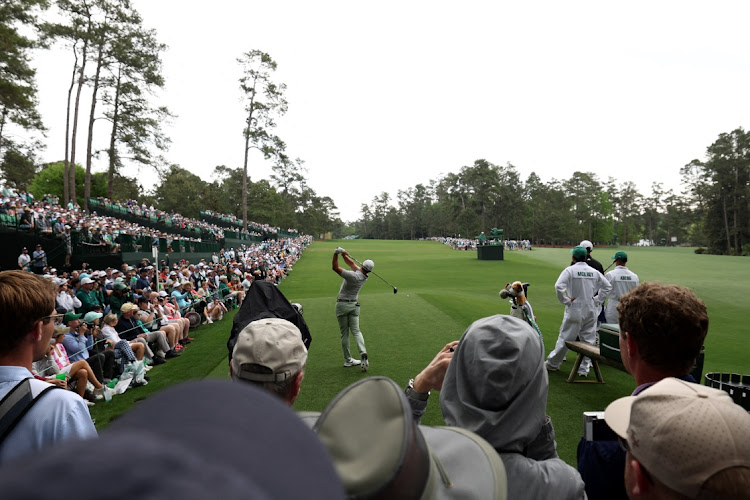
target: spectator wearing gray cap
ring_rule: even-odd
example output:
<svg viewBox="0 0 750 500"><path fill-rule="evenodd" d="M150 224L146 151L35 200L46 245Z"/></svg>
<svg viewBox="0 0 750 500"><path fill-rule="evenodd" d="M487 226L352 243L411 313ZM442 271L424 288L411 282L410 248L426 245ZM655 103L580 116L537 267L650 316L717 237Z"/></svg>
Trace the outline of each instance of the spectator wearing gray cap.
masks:
<svg viewBox="0 0 750 500"><path fill-rule="evenodd" d="M584 484L578 472L560 459L556 451L555 435L551 420L545 413L548 390L548 375L544 365L544 350L542 339L530 325L521 319L503 315L497 315L478 320L467 329L459 341L447 344L427 367L411 381L405 390L415 417L420 418L424 414L431 390L440 390L440 404L445 423L471 431L488 441L502 458L508 477L508 498L559 499L576 499L585 497Z"/></svg>
<svg viewBox="0 0 750 500"><path fill-rule="evenodd" d="M235 345L230 363L230 374L233 380L256 384L279 397L291 406L300 392L308 354L299 329L289 321L278 318L266 318L251 322L240 332Z"/></svg>
<svg viewBox="0 0 750 500"><path fill-rule="evenodd" d="M673 378L666 378L644 390L640 395L621 398L610 404L605 411L605 421L618 436L627 453L625 464L625 488L629 498L658 499L750 499L750 414L734 402L727 392Z"/></svg>

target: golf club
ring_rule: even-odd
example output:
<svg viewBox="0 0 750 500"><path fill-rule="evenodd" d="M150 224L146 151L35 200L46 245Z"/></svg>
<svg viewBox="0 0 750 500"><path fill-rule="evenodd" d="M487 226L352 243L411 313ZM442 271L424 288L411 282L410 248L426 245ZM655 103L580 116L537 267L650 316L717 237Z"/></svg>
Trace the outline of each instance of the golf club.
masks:
<svg viewBox="0 0 750 500"><path fill-rule="evenodd" d="M393 293L396 294L398 290L395 286L391 284L386 280L373 271L370 271L371 274L373 274L379 278L384 282L393 288ZM347 253L348 256L354 260L361 268L362 264L362 263L351 255Z"/></svg>
<svg viewBox="0 0 750 500"><path fill-rule="evenodd" d="M604 273L606 273L608 269L614 265L616 261L617 260L613 260L613 261L605 270L604 268Z"/></svg>

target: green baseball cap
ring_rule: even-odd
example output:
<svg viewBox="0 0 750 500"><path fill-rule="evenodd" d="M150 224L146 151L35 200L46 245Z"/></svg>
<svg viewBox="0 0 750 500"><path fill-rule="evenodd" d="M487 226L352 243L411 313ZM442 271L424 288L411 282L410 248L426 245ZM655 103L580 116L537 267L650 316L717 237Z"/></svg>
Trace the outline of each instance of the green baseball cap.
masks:
<svg viewBox="0 0 750 500"><path fill-rule="evenodd" d="M64 315L63 322L66 324L71 321L78 319L82 317L82 314L77 314L73 312L68 312Z"/></svg>
<svg viewBox="0 0 750 500"><path fill-rule="evenodd" d="M574 258L579 259L585 259L588 255L588 251L584 247L579 245L579 246L574 247L570 252L573 256Z"/></svg>
<svg viewBox="0 0 750 500"><path fill-rule="evenodd" d="M622 251L619 251L611 258L616 261L626 262L628 259L626 252Z"/></svg>

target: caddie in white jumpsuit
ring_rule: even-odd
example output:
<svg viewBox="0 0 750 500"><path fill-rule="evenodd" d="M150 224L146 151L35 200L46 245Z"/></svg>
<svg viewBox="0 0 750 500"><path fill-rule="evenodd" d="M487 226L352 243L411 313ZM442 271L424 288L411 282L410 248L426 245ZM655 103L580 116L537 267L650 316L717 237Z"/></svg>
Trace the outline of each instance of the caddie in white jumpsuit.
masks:
<svg viewBox="0 0 750 500"><path fill-rule="evenodd" d="M627 268L626 265L628 258L626 252L619 251L612 257L617 267L606 274L606 278L612 285L612 291L609 296L605 309L605 315L607 323L618 324L619 317L617 309L620 297L629 291L635 288L639 285L639 280L638 276Z"/></svg>
<svg viewBox="0 0 750 500"><path fill-rule="evenodd" d="M358 299L358 293L368 278L367 274L373 270L374 264L372 260L365 260L362 264L362 268L358 267L343 248L339 247L333 252L332 269L343 278L336 304L336 315L340 329L342 349L345 361L344 366L348 367L360 365L363 372L367 371L370 366L363 336L359 326L360 305ZM351 357L349 338L350 332L355 341L361 360L357 360ZM339 253L351 270L342 269L337 262Z"/></svg>
<svg viewBox="0 0 750 500"><path fill-rule="evenodd" d="M611 291L612 286L599 271L586 264L587 250L581 246L577 246L570 251L573 256L574 264L564 269L555 284L558 300L566 307L557 342L555 348L549 355L545 364L549 371L556 371L564 359L568 349L565 345L566 341L575 340L577 336L583 341L594 345L596 340L597 316L601 305ZM584 358L579 368L578 375L587 376L591 365L590 358Z"/></svg>

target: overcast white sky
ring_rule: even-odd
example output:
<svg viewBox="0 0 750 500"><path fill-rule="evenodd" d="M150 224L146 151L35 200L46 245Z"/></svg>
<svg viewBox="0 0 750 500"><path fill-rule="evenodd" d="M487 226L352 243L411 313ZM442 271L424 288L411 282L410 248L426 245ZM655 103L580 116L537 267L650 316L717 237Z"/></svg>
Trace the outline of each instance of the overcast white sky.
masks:
<svg viewBox="0 0 750 500"><path fill-rule="evenodd" d="M578 1L477 2L413 1L346 2L342 1L198 1L134 0L146 26L158 29L159 39L170 47L163 57L166 86L160 100L178 116L167 130L173 141L167 159L209 180L215 165L242 167L244 113L239 100L237 56L253 48L268 52L278 62L277 81L287 84L288 113L278 120L277 134L287 143L289 155L305 159L310 187L334 200L344 221L358 219L360 206L386 190L394 199L399 191L455 171L481 157L497 164L514 163L524 180L533 170L545 181L566 178L576 171L595 172L603 182L609 177L635 182L644 195L655 181L680 191L679 169L694 158L703 158L706 149L720 133L747 126L749 111L750 66L747 54L747 21L750 17L750 1L641 1L622 2ZM44 161L63 159L66 94L73 57L60 49L36 56L41 107L49 131ZM249 167L251 180L269 177L270 163L254 156ZM96 123L101 138L107 135L105 122ZM124 174L151 178L132 169ZM94 168L106 168L103 155ZM78 151L86 151L83 133Z"/></svg>

